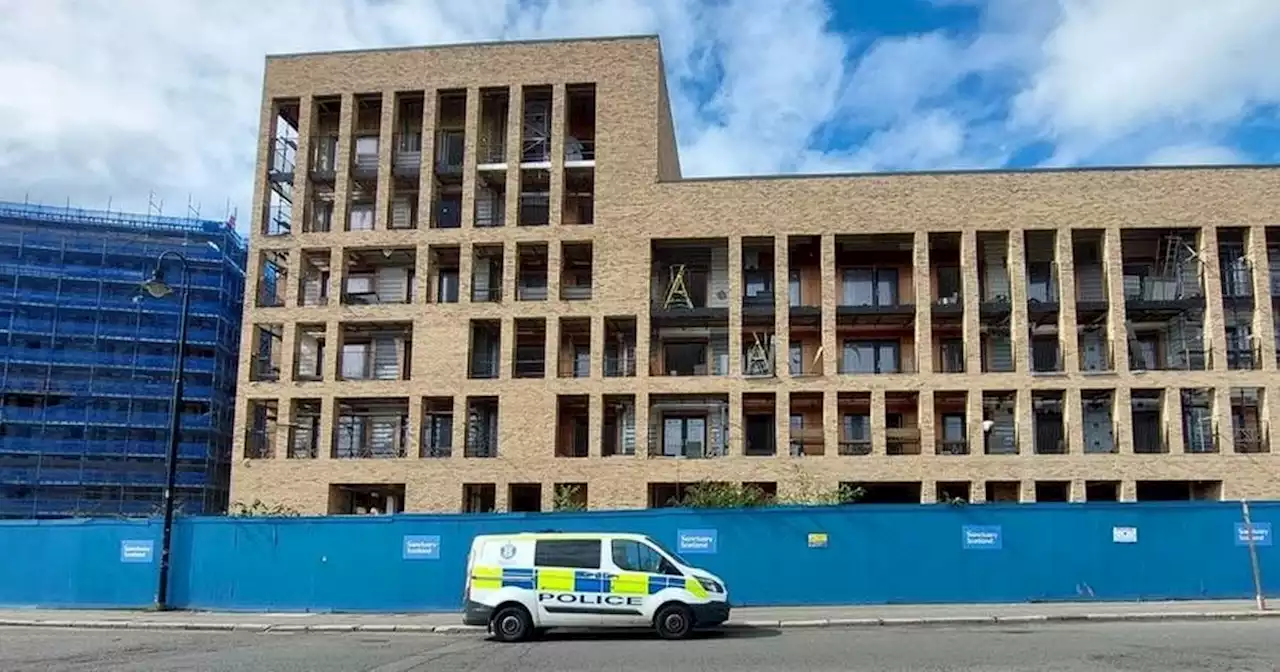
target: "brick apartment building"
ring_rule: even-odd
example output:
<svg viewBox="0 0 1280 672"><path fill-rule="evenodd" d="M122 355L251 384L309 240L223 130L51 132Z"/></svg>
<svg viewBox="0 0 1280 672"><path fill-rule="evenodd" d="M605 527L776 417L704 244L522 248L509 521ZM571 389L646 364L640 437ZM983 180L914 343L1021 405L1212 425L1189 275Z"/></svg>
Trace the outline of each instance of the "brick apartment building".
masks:
<svg viewBox="0 0 1280 672"><path fill-rule="evenodd" d="M662 506L697 480L751 483L784 497L802 490L860 486L866 502L1174 500L1280 496L1280 463L1269 450L1268 430L1279 419L1272 290L1280 281L1280 170L1268 167L1001 171L716 179L682 179L657 37L291 55L267 58L231 496L318 513L546 510L570 500L594 508Z"/></svg>

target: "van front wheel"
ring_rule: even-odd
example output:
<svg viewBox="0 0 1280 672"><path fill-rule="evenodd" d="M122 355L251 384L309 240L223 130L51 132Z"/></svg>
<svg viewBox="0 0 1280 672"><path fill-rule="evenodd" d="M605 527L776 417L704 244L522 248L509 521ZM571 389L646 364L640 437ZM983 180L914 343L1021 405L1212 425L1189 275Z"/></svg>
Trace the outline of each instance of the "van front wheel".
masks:
<svg viewBox="0 0 1280 672"><path fill-rule="evenodd" d="M500 609L495 615L492 622L492 630L495 638L502 642L518 642L527 639L532 632L533 628L532 620L528 613L522 606L512 605Z"/></svg>
<svg viewBox="0 0 1280 672"><path fill-rule="evenodd" d="M687 638L693 629L693 618L691 610L683 604L670 604L662 607L658 612L655 618L655 627L660 637L671 640Z"/></svg>

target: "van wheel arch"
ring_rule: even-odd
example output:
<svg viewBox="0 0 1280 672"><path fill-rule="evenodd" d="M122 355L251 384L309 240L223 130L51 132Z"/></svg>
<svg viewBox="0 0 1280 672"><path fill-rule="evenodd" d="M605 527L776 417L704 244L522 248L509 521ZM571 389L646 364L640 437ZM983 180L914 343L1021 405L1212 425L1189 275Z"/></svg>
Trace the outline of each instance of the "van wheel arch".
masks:
<svg viewBox="0 0 1280 672"><path fill-rule="evenodd" d="M661 637L665 639L682 639L688 637L694 628L694 618L693 611L689 605L679 600L670 600L660 605L654 612L653 626ZM676 620L671 619L678 616Z"/></svg>
<svg viewBox="0 0 1280 672"><path fill-rule="evenodd" d="M489 626L490 631L499 641L510 642L520 641L528 638L534 634L535 629L531 613L523 604L517 601L512 600L503 602L495 607ZM517 631L512 632L502 627L501 621L505 618L511 616L514 611L521 622L521 628Z"/></svg>

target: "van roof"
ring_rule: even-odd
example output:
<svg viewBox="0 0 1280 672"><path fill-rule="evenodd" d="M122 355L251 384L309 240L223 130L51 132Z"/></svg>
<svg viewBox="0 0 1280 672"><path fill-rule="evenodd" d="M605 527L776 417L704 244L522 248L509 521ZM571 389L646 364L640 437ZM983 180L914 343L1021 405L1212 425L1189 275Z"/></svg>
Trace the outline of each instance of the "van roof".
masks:
<svg viewBox="0 0 1280 672"><path fill-rule="evenodd" d="M488 539L524 539L528 540L541 539L589 539L605 537L632 539L643 539L648 535L633 533L601 532L522 532L518 533L476 535L475 540Z"/></svg>

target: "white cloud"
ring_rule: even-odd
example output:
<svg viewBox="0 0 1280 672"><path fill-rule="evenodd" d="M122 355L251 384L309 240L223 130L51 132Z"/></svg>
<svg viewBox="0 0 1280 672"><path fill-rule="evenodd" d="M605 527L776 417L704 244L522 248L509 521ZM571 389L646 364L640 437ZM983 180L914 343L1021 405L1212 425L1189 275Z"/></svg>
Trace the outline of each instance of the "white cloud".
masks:
<svg viewBox="0 0 1280 672"><path fill-rule="evenodd" d="M0 79L7 86L0 105L0 198L106 207L146 210L151 190L164 200L166 214L182 213L190 196L205 216L222 217L228 202L243 212L250 200L264 54L488 40L593 36L662 32L686 175L777 172L802 153L813 129L831 114L843 70L843 40L826 29L827 7L817 0L802 0L785 4L750 2L708 4L669 0L549 0L535 3L392 0L276 0L268 4L249 0L118 0L108 3L85 0L0 0ZM698 109L699 87L711 87L710 104Z"/></svg>
<svg viewBox="0 0 1280 672"><path fill-rule="evenodd" d="M1233 148L1221 145L1203 144L1181 144L1161 148L1148 155L1144 163L1151 165L1202 165L1225 164L1238 164L1246 162L1245 157L1239 152Z"/></svg>
<svg viewBox="0 0 1280 672"><path fill-rule="evenodd" d="M489 40L661 33L685 175L695 176L1001 166L1024 145L1050 142L1054 164L1247 161L1250 153L1225 141L1234 125L1280 102L1280 4L1272 0L1057 0L986 0L977 30L878 37L858 60L850 57L855 38L831 27L829 6L821 1L697 0L323 0L216 0L0 0L0 187L0 198L106 207L146 210L153 189L170 215L184 211L189 193L205 216L221 217L228 202L245 213L251 194L264 54ZM933 0L952 7L979 3L975 0Z"/></svg>
<svg viewBox="0 0 1280 672"><path fill-rule="evenodd" d="M1045 38L1040 55L1030 72L1028 84L1013 100L1013 118L1016 124L1056 143L1068 163L1105 148L1107 144L1159 124L1172 135L1204 132L1208 128L1236 123L1257 108L1280 100L1280 7L1274 0L1235 0L1209 3L1202 0L1062 0L1059 20Z"/></svg>

